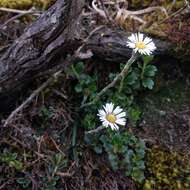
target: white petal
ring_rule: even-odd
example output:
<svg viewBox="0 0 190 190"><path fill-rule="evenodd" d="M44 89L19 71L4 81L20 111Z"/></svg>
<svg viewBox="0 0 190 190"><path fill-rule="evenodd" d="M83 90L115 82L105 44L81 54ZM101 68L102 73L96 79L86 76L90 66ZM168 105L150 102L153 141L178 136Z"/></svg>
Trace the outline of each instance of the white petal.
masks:
<svg viewBox="0 0 190 190"><path fill-rule="evenodd" d="M147 37L144 39L144 43L146 44L150 44L148 43L152 42L152 39L151 39Z"/></svg>
<svg viewBox="0 0 190 190"><path fill-rule="evenodd" d="M103 121L107 121L105 117L100 117L100 119L99 117L100 121L105 122Z"/></svg>
<svg viewBox="0 0 190 190"><path fill-rule="evenodd" d="M106 113L110 113L109 110L109 108L110 104L108 103L107 102L105 106L103 106L103 107Z"/></svg>
<svg viewBox="0 0 190 190"><path fill-rule="evenodd" d="M143 52L143 54L148 55L150 54L150 50L146 49L144 49Z"/></svg>
<svg viewBox="0 0 190 190"><path fill-rule="evenodd" d="M144 54L144 50L142 49L140 49L138 50L140 54Z"/></svg>
<svg viewBox="0 0 190 190"><path fill-rule="evenodd" d="M139 41L139 37L137 32L135 35L135 43Z"/></svg>
<svg viewBox="0 0 190 190"><path fill-rule="evenodd" d="M151 42L147 44L147 46L151 46L155 47L155 44L152 42Z"/></svg>
<svg viewBox="0 0 190 190"><path fill-rule="evenodd" d="M135 53L139 51L138 50L140 49L136 48L134 49Z"/></svg>
<svg viewBox="0 0 190 190"><path fill-rule="evenodd" d="M148 49L155 50L156 48L156 47L153 42L152 42L148 44L147 47Z"/></svg>
<svg viewBox="0 0 190 190"><path fill-rule="evenodd" d="M138 39L141 43L143 40L143 34L139 33L138 35Z"/></svg>
<svg viewBox="0 0 190 190"><path fill-rule="evenodd" d="M116 115L123 111L123 109L122 109L118 106L114 109L113 113Z"/></svg>
<svg viewBox="0 0 190 190"><path fill-rule="evenodd" d="M119 119L125 117L126 117L126 112L123 112L119 113L117 116L116 114L117 119Z"/></svg>
<svg viewBox="0 0 190 190"><path fill-rule="evenodd" d="M147 48L143 50L143 51L145 55L150 55L151 54L151 50Z"/></svg>
<svg viewBox="0 0 190 190"><path fill-rule="evenodd" d="M109 124L112 130L115 130L115 127L113 123L111 123Z"/></svg>
<svg viewBox="0 0 190 190"><path fill-rule="evenodd" d="M113 112L114 104L112 103L107 103L106 105L107 109L107 113L112 113Z"/></svg>
<svg viewBox="0 0 190 190"><path fill-rule="evenodd" d="M115 130L119 130L119 126L116 124L114 124Z"/></svg>
<svg viewBox="0 0 190 190"><path fill-rule="evenodd" d="M102 109L99 110L97 115L100 116L105 116L106 114L106 112Z"/></svg>
<svg viewBox="0 0 190 190"><path fill-rule="evenodd" d="M135 43L129 42L128 41L127 46L131 48L135 48Z"/></svg>
<svg viewBox="0 0 190 190"><path fill-rule="evenodd" d="M103 126L108 127L109 123L106 121L102 123Z"/></svg>
<svg viewBox="0 0 190 190"><path fill-rule="evenodd" d="M145 55L149 55L150 54L150 50L147 48L148 49L144 49L143 52Z"/></svg>
<svg viewBox="0 0 190 190"><path fill-rule="evenodd" d="M135 43L136 42L136 38L134 34L133 34L129 37L128 38L130 41Z"/></svg>
<svg viewBox="0 0 190 190"><path fill-rule="evenodd" d="M126 119L118 119L117 118L116 123L120 125L125 126L126 122Z"/></svg>

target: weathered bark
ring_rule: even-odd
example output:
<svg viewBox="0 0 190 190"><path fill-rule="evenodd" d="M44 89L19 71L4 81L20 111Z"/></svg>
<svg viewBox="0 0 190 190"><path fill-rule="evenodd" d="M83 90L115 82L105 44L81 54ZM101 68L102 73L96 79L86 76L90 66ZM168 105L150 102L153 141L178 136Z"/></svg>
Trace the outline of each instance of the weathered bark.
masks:
<svg viewBox="0 0 190 190"><path fill-rule="evenodd" d="M16 92L29 82L34 79L40 74L60 64L64 60L68 53L72 55L77 48L81 45L80 27L78 19L84 5L84 0L58 0L55 4L27 29L21 37L17 39L7 51L0 59L0 102L7 96ZM127 60L130 54L131 50L126 46L126 42L128 35L127 33L119 29L112 29L107 27L103 27L92 34L86 43L83 50L90 49L94 55L98 56L104 59L118 62ZM170 46L169 43L160 42L159 40L155 40L158 51L158 54L166 53Z"/></svg>
<svg viewBox="0 0 190 190"><path fill-rule="evenodd" d="M0 97L4 96L19 89L28 82L35 78L39 73L51 68L56 65L60 61L60 57L65 58L68 53L72 53L77 45L78 41L77 36L78 32L77 29L77 19L81 11L84 4L84 0L58 0L55 4L27 29L21 37L17 39L7 51L0 59Z"/></svg>
<svg viewBox="0 0 190 190"><path fill-rule="evenodd" d="M115 62L126 62L131 55L131 49L126 46L126 43L128 39L129 34L124 31L120 29L112 29L107 27L103 27L95 32L87 42L85 46L85 49L90 49L93 53L95 55L99 57L104 60ZM155 52L153 52L157 55L160 55L165 54L165 55L169 54L171 48L171 44L170 42L162 41L158 39L153 38L153 42L154 41L157 48Z"/></svg>

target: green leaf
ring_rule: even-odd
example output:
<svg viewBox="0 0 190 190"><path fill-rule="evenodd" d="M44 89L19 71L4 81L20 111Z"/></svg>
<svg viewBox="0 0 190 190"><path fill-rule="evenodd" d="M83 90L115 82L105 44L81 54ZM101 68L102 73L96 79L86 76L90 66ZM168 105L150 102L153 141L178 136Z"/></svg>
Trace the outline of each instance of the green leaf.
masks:
<svg viewBox="0 0 190 190"><path fill-rule="evenodd" d="M143 160L138 160L140 161L136 162L136 165L139 169L144 170L145 168L145 164Z"/></svg>
<svg viewBox="0 0 190 190"><path fill-rule="evenodd" d="M95 83L93 83L89 85L88 88L91 93L95 93L97 91L97 87Z"/></svg>
<svg viewBox="0 0 190 190"><path fill-rule="evenodd" d="M86 130L94 129L96 124L95 121L95 116L91 114L87 114L84 118L84 120L82 122L83 125Z"/></svg>
<svg viewBox="0 0 190 190"><path fill-rule="evenodd" d="M85 66L83 62L78 62L75 67L75 71L76 70L78 74L80 74L84 71L85 67Z"/></svg>
<svg viewBox="0 0 190 190"><path fill-rule="evenodd" d="M151 77L155 76L155 75L157 71L157 70L156 66L152 65L147 65L145 69L144 74L146 76Z"/></svg>
<svg viewBox="0 0 190 190"><path fill-rule="evenodd" d="M111 166L113 170L117 170L118 168L118 161L117 163L118 159L117 156L113 154L110 153L108 156L108 158L110 162Z"/></svg>
<svg viewBox="0 0 190 190"><path fill-rule="evenodd" d="M126 64L122 63L120 63L120 69L123 70L123 68L124 68Z"/></svg>
<svg viewBox="0 0 190 190"><path fill-rule="evenodd" d="M103 152L102 147L103 146L98 145L94 147L94 151L98 154L101 154Z"/></svg>
<svg viewBox="0 0 190 190"><path fill-rule="evenodd" d="M144 172L138 169L139 168L134 168L132 172L132 177L134 180L140 182L138 183L142 183L145 178L144 176Z"/></svg>
<svg viewBox="0 0 190 190"><path fill-rule="evenodd" d="M75 90L77 93L81 93L82 92L82 88L80 84L78 84L75 86Z"/></svg>
<svg viewBox="0 0 190 190"><path fill-rule="evenodd" d="M143 56L143 62L146 64L148 64L153 60L154 56Z"/></svg>
<svg viewBox="0 0 190 190"><path fill-rule="evenodd" d="M129 164L127 167L126 171L125 172L126 177L127 176L131 176L132 170L132 165Z"/></svg>
<svg viewBox="0 0 190 190"><path fill-rule="evenodd" d="M23 163L18 160L13 160L9 162L9 166L12 167L13 167L17 170L21 171L23 168Z"/></svg>
<svg viewBox="0 0 190 190"><path fill-rule="evenodd" d="M131 108L128 110L130 117L131 120L133 125L135 126L137 125L135 125L140 118L141 116L141 112L139 108L137 108L133 107L135 108Z"/></svg>
<svg viewBox="0 0 190 190"><path fill-rule="evenodd" d="M130 87L126 87L128 88L125 88L125 92L128 94L132 94L132 89ZM126 97L125 98L126 100Z"/></svg>
<svg viewBox="0 0 190 190"><path fill-rule="evenodd" d="M80 77L80 83L88 85L89 84L92 82L92 79L89 75L85 74L81 74Z"/></svg>
<svg viewBox="0 0 190 190"><path fill-rule="evenodd" d="M24 189L29 187L29 186L31 182L29 179L22 177L20 177L16 179L17 183L21 185Z"/></svg>
<svg viewBox="0 0 190 190"><path fill-rule="evenodd" d="M144 79L143 79L142 83L143 87L150 89L153 89L154 85L154 81L150 78L146 78Z"/></svg>
<svg viewBox="0 0 190 190"><path fill-rule="evenodd" d="M109 78L111 81L115 78L118 73L110 73L109 76Z"/></svg>
<svg viewBox="0 0 190 190"><path fill-rule="evenodd" d="M133 84L132 88L135 90L139 90L141 86L140 81L141 80L135 80L137 81Z"/></svg>
<svg viewBox="0 0 190 190"><path fill-rule="evenodd" d="M132 73L128 75L126 79L126 83L129 85L133 85L136 81L138 78L138 77L135 72L132 72Z"/></svg>

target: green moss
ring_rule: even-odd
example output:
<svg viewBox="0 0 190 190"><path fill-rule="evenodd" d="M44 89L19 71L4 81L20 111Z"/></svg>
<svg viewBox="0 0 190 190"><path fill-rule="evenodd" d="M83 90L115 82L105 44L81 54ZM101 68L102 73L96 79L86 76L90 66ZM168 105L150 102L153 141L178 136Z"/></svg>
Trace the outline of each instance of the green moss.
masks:
<svg viewBox="0 0 190 190"><path fill-rule="evenodd" d="M0 7L4 7L17 9L21 9L28 8L35 5L35 6L39 6L45 8L46 8L56 0L0 0Z"/></svg>
<svg viewBox="0 0 190 190"><path fill-rule="evenodd" d="M147 6L151 4L152 2L152 0L142 0L144 1L140 0L131 0L131 6L134 8L138 8Z"/></svg>
<svg viewBox="0 0 190 190"><path fill-rule="evenodd" d="M182 0L176 0L176 1L174 5L171 0L166 0L162 1L158 1L157 3L156 1L157 5L163 6L169 8L172 6L172 8L177 9L178 9L184 6L184 1ZM131 7L136 8L136 9L139 8L144 7L151 6L151 4L156 3L152 0L132 0L130 1L129 2Z"/></svg>
<svg viewBox="0 0 190 190"><path fill-rule="evenodd" d="M15 8L22 8L31 6L33 2L32 0L18 0L20 1L16 0L1 0L0 3L0 7Z"/></svg>
<svg viewBox="0 0 190 190"><path fill-rule="evenodd" d="M154 149L149 150L146 157L146 164L148 172L148 174L144 185L143 190L153 190L151 189L158 190L189 190L190 188L190 158L183 156L176 152L171 152L157 148L152 148Z"/></svg>
<svg viewBox="0 0 190 190"><path fill-rule="evenodd" d="M190 56L190 44L189 42L185 43L181 42L182 43L179 43L175 46L174 47L171 51L171 54L175 55L175 57L177 57L184 61L188 61Z"/></svg>

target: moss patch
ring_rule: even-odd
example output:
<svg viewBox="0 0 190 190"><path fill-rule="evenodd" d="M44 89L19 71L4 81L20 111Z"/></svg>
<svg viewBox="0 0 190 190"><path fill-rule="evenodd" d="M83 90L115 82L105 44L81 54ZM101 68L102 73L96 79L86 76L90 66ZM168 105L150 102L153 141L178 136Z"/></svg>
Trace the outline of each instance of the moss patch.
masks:
<svg viewBox="0 0 190 190"><path fill-rule="evenodd" d="M0 7L4 7L17 9L21 9L28 8L35 5L38 6L45 8L47 8L50 4L54 2L54 0L1 0L0 3Z"/></svg>
<svg viewBox="0 0 190 190"><path fill-rule="evenodd" d="M147 154L147 161L146 163L148 171L148 176L146 180L144 185L143 190L153 190L151 189L158 190L189 190L190 188L190 158L187 156L180 155L179 153L166 151L158 148L154 148L150 150L149 150Z"/></svg>

